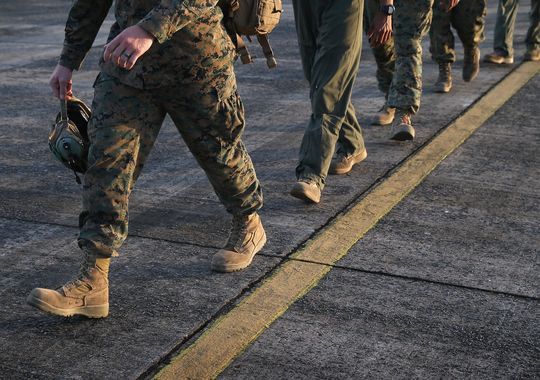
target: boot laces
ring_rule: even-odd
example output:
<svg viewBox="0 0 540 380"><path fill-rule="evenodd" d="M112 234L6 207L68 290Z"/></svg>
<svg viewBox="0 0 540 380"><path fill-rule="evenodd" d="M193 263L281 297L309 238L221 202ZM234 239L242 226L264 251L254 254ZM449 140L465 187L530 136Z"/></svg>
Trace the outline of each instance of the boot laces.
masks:
<svg viewBox="0 0 540 380"><path fill-rule="evenodd" d="M93 264L90 259L89 255L85 251L83 260L80 265L77 277L62 286L67 289L79 288L83 287L88 290L92 290L92 286L88 283L88 279L90 276L89 269Z"/></svg>
<svg viewBox="0 0 540 380"><path fill-rule="evenodd" d="M239 215L234 215L233 218L231 229L228 240L226 246L227 249L235 249L239 243L243 242L243 240L247 232L248 218L247 216Z"/></svg>
<svg viewBox="0 0 540 380"><path fill-rule="evenodd" d="M446 78L449 77L450 73L450 64L440 64L439 67L439 71L440 75L442 78Z"/></svg>

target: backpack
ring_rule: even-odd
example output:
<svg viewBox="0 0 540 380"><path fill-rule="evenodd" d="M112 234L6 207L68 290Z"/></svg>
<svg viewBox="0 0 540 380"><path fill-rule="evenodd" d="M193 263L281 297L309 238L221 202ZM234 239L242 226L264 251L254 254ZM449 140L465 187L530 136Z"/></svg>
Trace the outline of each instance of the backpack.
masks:
<svg viewBox="0 0 540 380"><path fill-rule="evenodd" d="M271 47L268 39L268 35L276 26L279 22L282 11L282 0L220 0L219 5L223 11L225 27L234 44L243 64L253 63L253 60L242 38L243 34L251 42L250 36L256 36L267 60L267 64L269 68L274 68L277 64Z"/></svg>

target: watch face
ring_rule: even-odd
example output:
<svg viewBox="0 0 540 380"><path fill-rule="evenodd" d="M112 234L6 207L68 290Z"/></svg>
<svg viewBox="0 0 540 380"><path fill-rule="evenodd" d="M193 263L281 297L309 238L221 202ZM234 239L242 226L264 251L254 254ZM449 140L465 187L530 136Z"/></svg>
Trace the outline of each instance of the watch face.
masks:
<svg viewBox="0 0 540 380"><path fill-rule="evenodd" d="M396 8L392 5L388 5L384 6L381 6L381 10L384 14L388 15L392 15L394 13L395 9Z"/></svg>

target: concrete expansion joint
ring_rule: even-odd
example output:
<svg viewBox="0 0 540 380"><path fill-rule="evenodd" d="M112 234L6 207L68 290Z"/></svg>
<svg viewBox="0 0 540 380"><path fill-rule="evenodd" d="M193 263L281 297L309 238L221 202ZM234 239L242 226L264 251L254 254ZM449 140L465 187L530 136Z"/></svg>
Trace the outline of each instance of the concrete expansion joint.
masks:
<svg viewBox="0 0 540 380"><path fill-rule="evenodd" d="M523 63L513 70L456 118L445 126L433 137L393 168L350 204L342 209L321 228L316 231L302 244L259 281L253 284L234 300L235 306L228 312L220 316L188 347L179 352L182 347L175 349L176 354L169 355L167 365L161 367L155 377L159 379L192 378L215 378L293 304L311 290L334 268L357 271L372 274L476 291L537 301L537 297L430 280L423 278L347 267L336 264L341 258L346 256L354 245L428 176L436 167L464 142L540 70L540 65ZM268 258L276 256L265 254Z"/></svg>

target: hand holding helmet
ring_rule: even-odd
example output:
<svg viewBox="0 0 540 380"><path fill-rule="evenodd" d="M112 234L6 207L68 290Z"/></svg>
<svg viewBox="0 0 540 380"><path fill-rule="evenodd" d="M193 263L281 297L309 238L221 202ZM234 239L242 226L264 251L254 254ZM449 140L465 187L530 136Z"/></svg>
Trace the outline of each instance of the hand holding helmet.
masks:
<svg viewBox="0 0 540 380"><path fill-rule="evenodd" d="M78 183L81 182L76 172L83 173L87 171L87 159L89 143L87 127L91 114L90 108L81 100L72 96L68 99L60 100L61 110L58 115L49 135L49 147L56 159L74 172Z"/></svg>
<svg viewBox="0 0 540 380"><path fill-rule="evenodd" d="M67 98L68 99L72 97L72 77L73 73L72 70L59 64L55 68L50 78L49 83L55 97L62 100Z"/></svg>

